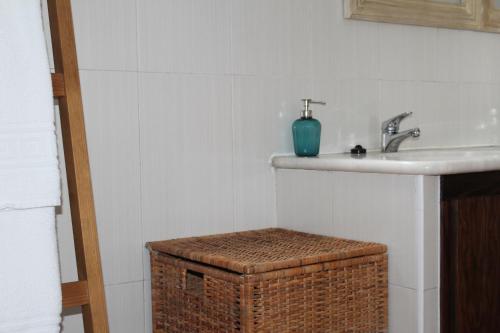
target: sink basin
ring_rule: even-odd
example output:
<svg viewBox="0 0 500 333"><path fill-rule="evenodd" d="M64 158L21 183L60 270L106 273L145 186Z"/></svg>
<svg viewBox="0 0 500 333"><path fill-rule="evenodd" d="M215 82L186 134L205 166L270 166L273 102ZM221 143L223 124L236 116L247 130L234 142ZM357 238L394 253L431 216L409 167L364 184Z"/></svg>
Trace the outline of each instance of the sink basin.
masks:
<svg viewBox="0 0 500 333"><path fill-rule="evenodd" d="M482 147L471 147L438 149L404 150L394 153L368 152L364 157L356 158L347 153L331 154L326 154L313 158L300 158L293 156L274 156L271 163L275 168L335 171L403 174L422 175L439 175L500 170L500 146L484 146Z"/></svg>
<svg viewBox="0 0 500 333"><path fill-rule="evenodd" d="M381 159L387 160L416 162L423 161L469 161L477 159L491 159L500 158L500 147L491 146L489 147L459 148L443 149L413 150L408 150L395 153L388 153L384 154L380 153L369 153L374 157L379 155Z"/></svg>

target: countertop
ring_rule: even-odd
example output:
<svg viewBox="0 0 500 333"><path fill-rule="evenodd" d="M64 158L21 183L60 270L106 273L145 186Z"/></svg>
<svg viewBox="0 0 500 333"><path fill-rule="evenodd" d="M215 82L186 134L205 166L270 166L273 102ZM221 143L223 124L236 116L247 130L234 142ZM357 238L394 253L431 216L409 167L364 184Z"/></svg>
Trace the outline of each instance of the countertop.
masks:
<svg viewBox="0 0 500 333"><path fill-rule="evenodd" d="M294 169L328 171L337 171L418 175L440 175L500 170L500 146L483 146L479 147L444 148L434 149L404 150L394 153L369 152L361 157L354 157L347 153L325 154L316 157L274 156L271 161L273 167L280 169Z"/></svg>

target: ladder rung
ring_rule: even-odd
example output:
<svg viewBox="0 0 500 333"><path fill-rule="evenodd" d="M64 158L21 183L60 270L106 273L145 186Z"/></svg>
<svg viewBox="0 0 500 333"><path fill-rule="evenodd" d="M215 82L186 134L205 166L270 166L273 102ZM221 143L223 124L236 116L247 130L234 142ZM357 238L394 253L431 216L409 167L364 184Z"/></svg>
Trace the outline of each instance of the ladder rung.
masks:
<svg viewBox="0 0 500 333"><path fill-rule="evenodd" d="M84 305L89 303L88 288L87 281L78 281L76 282L62 283L62 291L63 307L65 309Z"/></svg>
<svg viewBox="0 0 500 333"><path fill-rule="evenodd" d="M63 75L59 73L54 73L50 76L52 77L53 97L61 97L65 96L65 84Z"/></svg>

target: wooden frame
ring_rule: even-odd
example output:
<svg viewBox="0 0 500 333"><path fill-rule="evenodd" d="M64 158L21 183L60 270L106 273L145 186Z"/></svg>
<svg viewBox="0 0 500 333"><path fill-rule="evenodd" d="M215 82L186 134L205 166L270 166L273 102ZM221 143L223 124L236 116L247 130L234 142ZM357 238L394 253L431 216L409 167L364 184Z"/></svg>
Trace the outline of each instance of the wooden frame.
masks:
<svg viewBox="0 0 500 333"><path fill-rule="evenodd" d="M500 8L496 8L495 4L495 0L492 0L485 2L485 26L486 26L492 31L500 32Z"/></svg>
<svg viewBox="0 0 500 333"><path fill-rule="evenodd" d="M105 295L100 256L87 145L86 139L81 91L70 0L47 0L49 14L50 28L54 59L55 71L52 75L53 95L58 98L66 168L73 233L78 274L78 281L62 284L63 308L81 307L82 311L84 328L86 333L105 333L109 332Z"/></svg>
<svg viewBox="0 0 500 333"><path fill-rule="evenodd" d="M441 2L430 0L344 0L344 5L345 17L350 19L365 20L379 22L406 24L436 27L458 29L495 32L500 33L500 9L495 8L494 0L462 0L462 4L457 4Z"/></svg>

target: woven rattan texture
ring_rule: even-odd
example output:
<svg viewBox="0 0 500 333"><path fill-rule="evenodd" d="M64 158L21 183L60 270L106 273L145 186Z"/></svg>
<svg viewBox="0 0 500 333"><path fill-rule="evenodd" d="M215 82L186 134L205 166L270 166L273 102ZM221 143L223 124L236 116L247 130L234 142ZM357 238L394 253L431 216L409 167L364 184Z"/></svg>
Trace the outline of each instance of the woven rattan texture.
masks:
<svg viewBox="0 0 500 333"><path fill-rule="evenodd" d="M241 332L240 317L240 285L207 276L202 278L191 277L200 280L189 285L187 272L165 261L165 257L152 255L152 294L153 332L158 333L182 333L206 333L210 332L217 333Z"/></svg>
<svg viewBox="0 0 500 333"><path fill-rule="evenodd" d="M387 258L384 245L314 235L279 229L262 230L151 243L147 245L151 251L153 333L295 333L366 333L387 332Z"/></svg>
<svg viewBox="0 0 500 333"><path fill-rule="evenodd" d="M254 323L253 332L344 332L386 332L386 322L387 292L384 287L387 282L386 277L387 262L382 255L377 258L371 258L363 263L349 264L345 267L288 277L283 279L270 280L261 282L253 286L253 298Z"/></svg>
<svg viewBox="0 0 500 333"><path fill-rule="evenodd" d="M179 239L149 243L150 249L176 256L241 273L257 273L330 261L382 253L387 252L384 245L309 234L282 229L264 229L262 230L250 231L212 236Z"/></svg>
<svg viewBox="0 0 500 333"><path fill-rule="evenodd" d="M376 255L338 261L339 265L331 264L319 264L313 265L304 270L296 268L288 269L281 277L265 279L248 280L237 274L225 272L221 275L234 274L234 278L221 278L213 276L201 265L198 270L191 262L187 264L191 269L186 269L184 263L172 257L153 251L151 255L152 272L153 333L293 333L366 333L387 332L387 255ZM206 273L199 274L195 271L201 271Z"/></svg>

